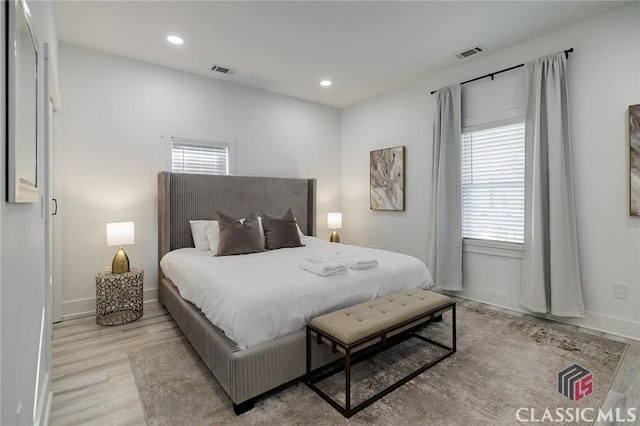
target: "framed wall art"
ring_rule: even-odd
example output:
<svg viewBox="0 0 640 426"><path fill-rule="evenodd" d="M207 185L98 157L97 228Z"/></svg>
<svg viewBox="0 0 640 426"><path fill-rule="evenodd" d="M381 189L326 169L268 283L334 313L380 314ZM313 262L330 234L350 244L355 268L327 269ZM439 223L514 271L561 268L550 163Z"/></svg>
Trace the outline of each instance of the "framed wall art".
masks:
<svg viewBox="0 0 640 426"><path fill-rule="evenodd" d="M629 119L630 163L630 215L635 216L640 216L640 104L629 106Z"/></svg>
<svg viewBox="0 0 640 426"><path fill-rule="evenodd" d="M376 150L370 152L370 210L405 211L405 198L404 194L405 186L405 147L402 146Z"/></svg>
<svg viewBox="0 0 640 426"><path fill-rule="evenodd" d="M33 30L30 12L25 0L9 0L7 4L7 20L8 24L7 41L7 125L8 132L7 151L7 201L14 203L32 203L38 201L37 135L38 109L37 95L38 91L38 42Z"/></svg>

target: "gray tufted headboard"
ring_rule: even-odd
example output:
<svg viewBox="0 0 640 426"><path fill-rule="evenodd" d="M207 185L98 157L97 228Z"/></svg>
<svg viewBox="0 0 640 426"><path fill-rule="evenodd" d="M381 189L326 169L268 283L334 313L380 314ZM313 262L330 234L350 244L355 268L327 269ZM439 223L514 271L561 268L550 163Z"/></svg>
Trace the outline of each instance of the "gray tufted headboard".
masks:
<svg viewBox="0 0 640 426"><path fill-rule="evenodd" d="M308 235L315 235L315 203L316 179L279 178L196 174L159 172L158 180L158 261L169 251L185 247L193 247L189 220L202 219L216 220L218 210L232 216L244 217L254 212L259 215L263 211L278 215L291 208L303 232Z"/></svg>

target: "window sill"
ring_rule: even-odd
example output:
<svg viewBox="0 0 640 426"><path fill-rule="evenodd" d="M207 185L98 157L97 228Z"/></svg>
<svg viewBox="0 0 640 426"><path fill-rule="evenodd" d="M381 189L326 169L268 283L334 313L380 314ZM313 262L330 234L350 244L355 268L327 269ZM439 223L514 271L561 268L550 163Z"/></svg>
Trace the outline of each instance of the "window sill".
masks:
<svg viewBox="0 0 640 426"><path fill-rule="evenodd" d="M523 244L511 243L495 241L470 239L463 239L463 252L475 253L495 256L522 259Z"/></svg>

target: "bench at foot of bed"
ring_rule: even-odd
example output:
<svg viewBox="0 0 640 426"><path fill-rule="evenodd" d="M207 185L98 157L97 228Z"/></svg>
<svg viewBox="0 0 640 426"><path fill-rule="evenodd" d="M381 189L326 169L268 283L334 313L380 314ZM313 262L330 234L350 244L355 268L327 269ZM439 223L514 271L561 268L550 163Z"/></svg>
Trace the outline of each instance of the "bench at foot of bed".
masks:
<svg viewBox="0 0 640 426"><path fill-rule="evenodd" d="M314 318L307 326L306 344L307 346L305 383L347 418L368 406L452 354L456 352L456 327L455 302L446 296L421 289L414 289L401 292ZM360 360L352 357L355 353L364 349L377 347L383 349L405 339L405 337L413 337L445 349L444 353L375 395L351 408L351 366ZM328 372L311 371L311 349L313 340L318 344L330 344L333 352L343 352L345 362ZM452 314L452 340L450 346L416 334L417 329L431 322L441 320L442 314L450 310ZM314 384L336 373L345 370L345 407L341 405ZM379 349L365 352L378 353Z"/></svg>

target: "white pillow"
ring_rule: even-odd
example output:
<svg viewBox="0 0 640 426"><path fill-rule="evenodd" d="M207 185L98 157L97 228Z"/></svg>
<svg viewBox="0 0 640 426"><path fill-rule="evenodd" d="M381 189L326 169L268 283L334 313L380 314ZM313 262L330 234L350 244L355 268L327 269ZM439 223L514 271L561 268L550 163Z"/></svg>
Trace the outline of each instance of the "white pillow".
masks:
<svg viewBox="0 0 640 426"><path fill-rule="evenodd" d="M218 251L218 247L220 240L220 232L219 225L218 221L211 221L210 225L207 229L207 239L209 249L215 257Z"/></svg>
<svg viewBox="0 0 640 426"><path fill-rule="evenodd" d="M197 250L210 250L209 236L210 230L212 227L212 223L215 222L215 226L217 229L217 221L203 220L189 220L194 245Z"/></svg>
<svg viewBox="0 0 640 426"><path fill-rule="evenodd" d="M258 216L259 227L261 238L262 243L263 247L266 247L265 235L261 216ZM242 221L244 220L243 218Z"/></svg>
<svg viewBox="0 0 640 426"><path fill-rule="evenodd" d="M296 225L298 230L298 234L301 239L306 235L302 232L300 227L298 223L297 222L297 218L293 217L296 219Z"/></svg>

